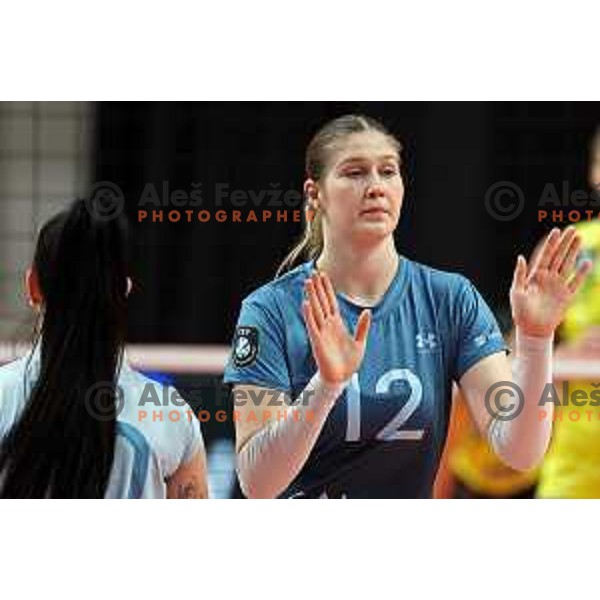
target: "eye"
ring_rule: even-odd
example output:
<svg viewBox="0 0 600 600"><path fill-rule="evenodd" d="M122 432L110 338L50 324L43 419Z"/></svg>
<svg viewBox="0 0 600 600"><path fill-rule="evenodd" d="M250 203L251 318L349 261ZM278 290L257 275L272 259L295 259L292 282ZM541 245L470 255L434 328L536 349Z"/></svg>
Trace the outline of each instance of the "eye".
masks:
<svg viewBox="0 0 600 600"><path fill-rule="evenodd" d="M382 175L386 177L392 177L398 174L398 168L394 166L390 165L385 167L381 170Z"/></svg>
<svg viewBox="0 0 600 600"><path fill-rule="evenodd" d="M364 170L359 168L354 168L347 170L344 174L348 177L355 178L362 177L364 174Z"/></svg>

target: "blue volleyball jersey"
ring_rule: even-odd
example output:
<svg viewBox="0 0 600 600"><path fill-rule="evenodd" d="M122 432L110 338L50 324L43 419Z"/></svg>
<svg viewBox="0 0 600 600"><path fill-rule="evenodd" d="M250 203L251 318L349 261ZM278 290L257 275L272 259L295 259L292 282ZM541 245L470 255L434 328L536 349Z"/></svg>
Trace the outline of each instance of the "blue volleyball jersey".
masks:
<svg viewBox="0 0 600 600"><path fill-rule="evenodd" d="M472 284L463 276L431 268L402 257L394 280L378 305L372 309L372 321L363 362L332 409L304 467L281 497L294 498L410 498L431 497L433 483L446 437L451 404L452 384L482 358L507 349L492 312ZM298 396L317 370L301 311L305 281L314 269L314 263L308 262L250 294L243 302L231 354L225 370L225 383L251 384L279 390ZM338 293L337 297L343 321L353 333L362 309Z"/></svg>

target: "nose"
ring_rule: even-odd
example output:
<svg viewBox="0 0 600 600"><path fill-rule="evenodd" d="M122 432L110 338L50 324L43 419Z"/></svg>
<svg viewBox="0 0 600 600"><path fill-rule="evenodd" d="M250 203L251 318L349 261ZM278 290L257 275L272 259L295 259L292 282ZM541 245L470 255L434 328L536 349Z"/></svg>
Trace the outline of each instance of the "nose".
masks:
<svg viewBox="0 0 600 600"><path fill-rule="evenodd" d="M373 174L370 178L368 182L365 194L367 198L377 198L383 196L385 193L382 181L379 174Z"/></svg>

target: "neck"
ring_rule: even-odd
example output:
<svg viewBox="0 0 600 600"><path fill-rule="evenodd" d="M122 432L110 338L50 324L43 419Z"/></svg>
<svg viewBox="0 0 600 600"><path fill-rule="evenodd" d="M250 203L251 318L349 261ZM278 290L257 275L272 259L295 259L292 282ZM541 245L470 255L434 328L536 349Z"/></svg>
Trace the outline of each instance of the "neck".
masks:
<svg viewBox="0 0 600 600"><path fill-rule="evenodd" d="M345 244L329 244L325 242L324 249L316 264L318 269L327 273L336 291L356 299L360 299L369 303L377 303L385 293L396 275L399 259L392 236L389 236L370 247L363 246L357 247Z"/></svg>

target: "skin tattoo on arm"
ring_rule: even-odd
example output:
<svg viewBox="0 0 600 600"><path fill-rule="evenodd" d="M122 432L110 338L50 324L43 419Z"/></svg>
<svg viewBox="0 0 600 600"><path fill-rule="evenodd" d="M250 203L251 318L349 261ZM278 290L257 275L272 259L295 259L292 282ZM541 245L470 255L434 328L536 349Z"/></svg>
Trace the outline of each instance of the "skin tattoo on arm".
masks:
<svg viewBox="0 0 600 600"><path fill-rule="evenodd" d="M183 484L179 484L177 488L177 499L193 499L198 497L198 491L194 481L192 480Z"/></svg>

